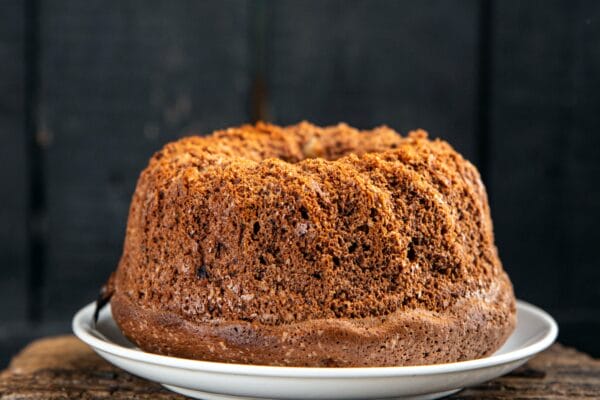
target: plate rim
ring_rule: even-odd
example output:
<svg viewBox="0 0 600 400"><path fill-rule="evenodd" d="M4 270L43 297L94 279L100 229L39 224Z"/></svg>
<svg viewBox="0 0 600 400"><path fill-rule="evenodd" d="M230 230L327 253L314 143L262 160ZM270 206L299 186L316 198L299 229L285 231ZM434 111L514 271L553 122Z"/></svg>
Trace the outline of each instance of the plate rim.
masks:
<svg viewBox="0 0 600 400"><path fill-rule="evenodd" d="M479 359L440 364L412 366L358 367L331 368L325 367L287 367L245 364L225 363L179 358L151 353L138 349L133 349L121 346L107 339L103 339L95 335L90 331L96 331L99 335L104 336L92 326L91 320L96 302L90 303L79 310L74 316L72 323L72 329L76 336L95 350L110 354L114 356L158 366L202 372L218 373L232 375L246 375L270 377L305 378L373 378L417 376L442 374L494 367L529 358L549 347L556 339L558 335L558 326L555 320L546 312L540 308L522 300L516 300L517 309L522 309L529 312L547 324L548 328L543 337L527 346L499 355L494 355Z"/></svg>

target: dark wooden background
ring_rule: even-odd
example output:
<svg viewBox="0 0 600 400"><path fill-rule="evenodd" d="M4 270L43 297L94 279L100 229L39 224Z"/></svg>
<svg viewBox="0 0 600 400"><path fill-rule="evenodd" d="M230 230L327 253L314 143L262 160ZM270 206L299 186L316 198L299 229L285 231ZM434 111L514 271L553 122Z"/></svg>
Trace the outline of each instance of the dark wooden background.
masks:
<svg viewBox="0 0 600 400"><path fill-rule="evenodd" d="M0 360L3 365L18 346L36 336L68 331L70 318L77 309L92 300L119 258L130 197L137 177L150 155L165 143L191 131L204 132L261 118L285 124L307 119L324 125L344 121L364 129L385 123L403 132L419 126L451 142L480 168L489 191L499 250L519 297L546 308L560 321L560 341L600 356L600 266L598 261L600 188L600 2L593 0L531 1L504 0L408 1L153 1L6 0L0 3L0 290Z"/></svg>

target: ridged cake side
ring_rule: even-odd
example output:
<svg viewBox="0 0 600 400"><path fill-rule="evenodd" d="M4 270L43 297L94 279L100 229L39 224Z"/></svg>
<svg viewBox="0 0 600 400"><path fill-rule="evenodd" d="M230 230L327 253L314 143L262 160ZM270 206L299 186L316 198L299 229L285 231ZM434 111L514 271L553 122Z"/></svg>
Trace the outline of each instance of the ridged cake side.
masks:
<svg viewBox="0 0 600 400"><path fill-rule="evenodd" d="M492 352L503 342L514 326L514 295L494 248L492 225L485 191L476 169L443 141L429 140L421 130L403 138L387 127L364 133L344 125L321 128L305 123L285 128L262 124L228 129L206 137L189 137L173 143L156 153L141 176L132 201L123 255L114 281L113 314L126 335L144 349L166 354L218 361L286 365L340 366L421 364L475 358ZM296 353L294 347L307 349Z"/></svg>

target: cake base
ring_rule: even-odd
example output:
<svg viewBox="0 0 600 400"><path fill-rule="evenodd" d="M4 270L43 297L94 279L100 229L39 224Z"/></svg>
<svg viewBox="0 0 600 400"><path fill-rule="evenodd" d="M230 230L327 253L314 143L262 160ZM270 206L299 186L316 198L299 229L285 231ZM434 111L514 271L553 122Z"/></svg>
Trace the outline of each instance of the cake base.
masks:
<svg viewBox="0 0 600 400"><path fill-rule="evenodd" d="M207 323L196 323L182 319L177 314L145 309L133 303L123 293L116 293L111 300L112 311L116 322L127 338L145 351L171 356L217 362L262 365L312 367L358 367L426 365L477 359L491 354L503 344L515 325L512 297L497 294L505 292L497 290L484 296L462 300L443 314L421 309L413 310L401 310L389 315L377 318L312 320L282 325L264 325L242 321L228 321L218 320Z"/></svg>

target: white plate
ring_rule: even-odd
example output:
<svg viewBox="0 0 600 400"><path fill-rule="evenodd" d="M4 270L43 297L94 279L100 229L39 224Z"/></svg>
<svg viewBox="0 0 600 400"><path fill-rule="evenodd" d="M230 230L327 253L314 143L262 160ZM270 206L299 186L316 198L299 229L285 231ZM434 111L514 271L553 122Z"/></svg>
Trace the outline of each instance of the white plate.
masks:
<svg viewBox="0 0 600 400"><path fill-rule="evenodd" d="M373 399L382 398L433 399L448 395L468 386L476 385L507 373L526 362L529 358L550 346L557 336L558 328L552 317L542 310L525 302L517 301L517 327L508 340L494 355L482 359L453 363L424 366L358 368L309 368L260 366L207 362L157 355L139 350L123 336L113 320L109 307L105 307L96 326L91 322L95 304L89 304L78 312L73 319L73 330L80 339L89 345L101 356L113 364L135 375L160 383L170 390L192 397L210 400L217 399L262 398L297 399Z"/></svg>

